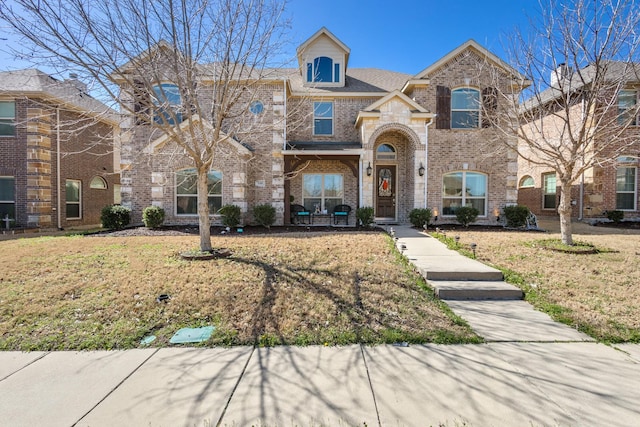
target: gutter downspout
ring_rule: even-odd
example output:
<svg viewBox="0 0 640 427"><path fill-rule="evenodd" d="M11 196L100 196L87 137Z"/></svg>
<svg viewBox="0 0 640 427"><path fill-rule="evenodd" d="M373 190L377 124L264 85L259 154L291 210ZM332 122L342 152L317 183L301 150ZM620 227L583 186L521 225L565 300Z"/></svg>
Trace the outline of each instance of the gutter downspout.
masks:
<svg viewBox="0 0 640 427"><path fill-rule="evenodd" d="M57 195L57 224L58 230L62 230L61 217L61 172L60 139L60 108L58 105L56 108L56 161L57 165L56 169Z"/></svg>
<svg viewBox="0 0 640 427"><path fill-rule="evenodd" d="M287 141L287 90L286 92L287 78L283 76L283 102L284 104L283 109L284 107L283 116L283 151L286 151Z"/></svg>
<svg viewBox="0 0 640 427"><path fill-rule="evenodd" d="M425 161L424 168L425 166L424 185L424 209L428 209L427 193L428 175L429 169L428 162L429 134L428 130L430 125L432 125L434 121L438 114L435 114L428 123L425 123Z"/></svg>

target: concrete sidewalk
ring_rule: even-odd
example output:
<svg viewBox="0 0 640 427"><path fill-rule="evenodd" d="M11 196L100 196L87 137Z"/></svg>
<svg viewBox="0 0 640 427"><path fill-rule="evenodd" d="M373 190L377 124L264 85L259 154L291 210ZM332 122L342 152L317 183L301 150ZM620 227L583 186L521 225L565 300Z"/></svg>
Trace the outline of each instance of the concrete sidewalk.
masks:
<svg viewBox="0 0 640 427"><path fill-rule="evenodd" d="M318 426L323 425L412 426L435 425L458 426L632 426L640 421L640 345L625 345L622 351L597 343L493 343L481 345L431 345L404 347L384 346L237 348L196 349L192 348L169 348L106 352L0 353L0 424L8 426L249 426Z"/></svg>
<svg viewBox="0 0 640 427"><path fill-rule="evenodd" d="M15 426L277 426L424 426L626 426L640 424L640 345L627 344L614 347L593 343L588 336L555 322L520 299L500 298L484 300L449 299L445 302L488 342L482 345L352 346L340 347L212 348L172 348L90 352L0 352L0 425ZM408 227L396 227L397 245L432 285L445 286L452 275L467 288L502 282L494 269L449 250L437 240Z"/></svg>

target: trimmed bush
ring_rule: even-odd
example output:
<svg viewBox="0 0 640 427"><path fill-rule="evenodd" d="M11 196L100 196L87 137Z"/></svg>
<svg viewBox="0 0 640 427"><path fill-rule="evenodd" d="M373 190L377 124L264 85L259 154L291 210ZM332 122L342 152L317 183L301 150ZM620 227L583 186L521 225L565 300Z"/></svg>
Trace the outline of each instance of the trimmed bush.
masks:
<svg viewBox="0 0 640 427"><path fill-rule="evenodd" d="M357 223L361 226L366 228L370 227L374 220L374 211L373 207L362 207L356 209L356 215Z"/></svg>
<svg viewBox="0 0 640 427"><path fill-rule="evenodd" d="M165 218L165 210L157 206L149 206L143 209L143 221L144 225L148 228L158 228L162 226Z"/></svg>
<svg viewBox="0 0 640 427"><path fill-rule="evenodd" d="M608 211L606 212L606 216L607 218L615 223L617 223L621 222L624 218L624 212L620 210L611 210L613 211Z"/></svg>
<svg viewBox="0 0 640 427"><path fill-rule="evenodd" d="M428 225L432 216L432 213L430 209L420 208L415 208L410 211L409 216L410 221L413 226L419 228L423 228L425 224Z"/></svg>
<svg viewBox="0 0 640 427"><path fill-rule="evenodd" d="M222 222L225 226L233 228L240 224L241 216L241 211L239 206L229 204L220 208L218 212L222 215Z"/></svg>
<svg viewBox="0 0 640 427"><path fill-rule="evenodd" d="M512 206L505 206L503 210L506 220L506 227L514 228L525 227L527 218L529 216L530 212L529 208L525 206L521 205L514 205Z"/></svg>
<svg viewBox="0 0 640 427"><path fill-rule="evenodd" d="M264 204L255 206L253 214L255 219L258 224L269 229L271 225L275 224L276 214L276 210L272 205L268 204Z"/></svg>
<svg viewBox="0 0 640 427"><path fill-rule="evenodd" d="M110 206L105 206L101 211L101 219L102 227L107 229L118 230L125 228L130 222L131 218L131 210L125 207L118 205L112 205Z"/></svg>
<svg viewBox="0 0 640 427"><path fill-rule="evenodd" d="M469 224L475 222L479 214L478 209L470 206L465 206L457 209L455 215L456 213L456 218L459 223L465 227L468 227Z"/></svg>

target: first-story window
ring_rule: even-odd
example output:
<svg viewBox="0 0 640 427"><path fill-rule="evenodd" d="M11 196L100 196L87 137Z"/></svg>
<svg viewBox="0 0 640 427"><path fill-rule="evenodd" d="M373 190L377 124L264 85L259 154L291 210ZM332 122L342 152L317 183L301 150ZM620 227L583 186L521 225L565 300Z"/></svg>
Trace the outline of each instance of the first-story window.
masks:
<svg viewBox="0 0 640 427"><path fill-rule="evenodd" d="M343 176L340 174L305 174L303 177L303 204L306 209L312 212L316 212L325 210L328 212L332 212L335 206L343 204L344 193L343 182Z"/></svg>
<svg viewBox="0 0 640 427"><path fill-rule="evenodd" d="M555 173L548 173L543 175L543 209L556 209L556 188L557 186L556 181L556 177Z"/></svg>
<svg viewBox="0 0 640 427"><path fill-rule="evenodd" d="M197 173L194 168L181 170L176 173L176 211L177 215L197 215ZM218 171L209 171L207 175L209 213L214 215L222 206L222 173Z"/></svg>
<svg viewBox="0 0 640 427"><path fill-rule="evenodd" d="M637 167L619 167L616 172L616 209L621 210L636 210L636 198L637 194L636 189L636 175Z"/></svg>
<svg viewBox="0 0 640 427"><path fill-rule="evenodd" d="M443 215L455 215L458 208L465 206L470 206L476 208L479 212L480 216L486 216L487 196L487 176L481 173L473 172L460 171L443 175L443 197L442 201L443 211Z"/></svg>
<svg viewBox="0 0 640 427"><path fill-rule="evenodd" d="M7 214L9 218L15 219L15 178L12 176L0 176L0 219L6 218ZM1 223L4 229L5 224L6 223Z"/></svg>
<svg viewBox="0 0 640 427"><path fill-rule="evenodd" d="M81 181L77 180L66 180L66 219L81 219Z"/></svg>

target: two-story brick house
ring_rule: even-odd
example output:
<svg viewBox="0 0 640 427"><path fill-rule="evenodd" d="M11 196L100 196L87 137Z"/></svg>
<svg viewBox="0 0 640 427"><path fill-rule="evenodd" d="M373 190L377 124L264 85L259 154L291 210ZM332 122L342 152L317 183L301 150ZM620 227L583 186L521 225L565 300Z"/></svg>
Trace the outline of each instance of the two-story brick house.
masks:
<svg viewBox="0 0 640 427"><path fill-rule="evenodd" d="M119 123L115 111L88 95L86 87L75 78L61 81L35 69L0 72L0 218L12 218L11 227L67 228L100 224L100 211L104 206L113 204L119 197L119 171L114 170L114 164L119 165L113 139Z"/></svg>
<svg viewBox="0 0 640 427"><path fill-rule="evenodd" d="M533 141L539 140L541 147L549 141L566 139L554 156L570 159L571 140L567 135L569 129L576 133L584 131L586 135L582 154L574 165L575 170L586 165L586 169L575 181L571 188L571 216L578 219L602 218L606 211L621 210L628 219L640 216L638 204L638 191L640 180L637 172L640 161L640 118L639 114L640 96L637 64L610 61L601 63L601 78L594 89L591 79L595 79L595 65L590 65L577 72L563 64L551 74L552 86L524 104L524 113L536 118L522 128L530 131ZM557 216L560 196L560 185L556 170L549 165L550 161L537 151L530 151L526 144L522 142L520 149L526 156L519 159L518 174L518 202L528 207L535 215L548 216ZM558 78L566 79L563 89L558 86Z"/></svg>
<svg viewBox="0 0 640 427"><path fill-rule="evenodd" d="M517 160L514 153L502 149L499 133L483 121L482 112L500 107L496 90L517 96L522 77L497 57L473 41L469 41L414 76L386 70L349 67L350 48L324 27L297 48L298 68L278 71L278 77L261 80L254 90L246 114L269 126L263 132L237 133L222 146L211 171L210 205L214 208L227 204L240 205L247 224L252 222L252 207L267 203L277 208L278 224L289 224L291 203L302 205L312 212L331 212L335 205L346 204L353 208L373 206L377 223L406 222L411 208L437 209L440 221L454 221L457 207L471 204L480 211L479 223L495 223L494 210L517 201ZM123 168L122 182L123 204L132 208L134 221L139 221L143 207L153 205L163 206L171 223L197 222L194 203L187 203L195 195L180 185L189 171L189 159L176 155L176 149L147 124L131 123L124 133L122 150ZM349 224L356 223L352 212ZM483 102L492 108L482 108Z"/></svg>

